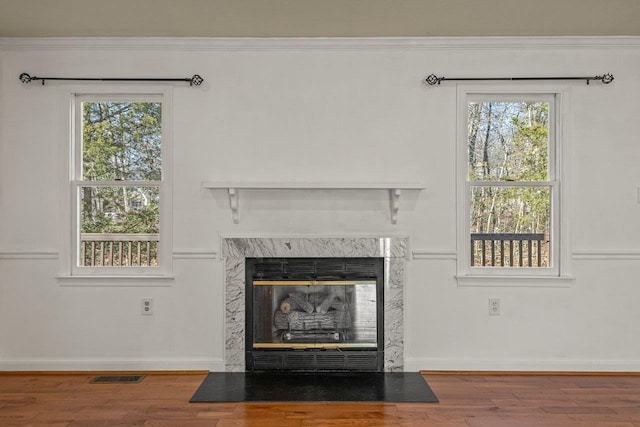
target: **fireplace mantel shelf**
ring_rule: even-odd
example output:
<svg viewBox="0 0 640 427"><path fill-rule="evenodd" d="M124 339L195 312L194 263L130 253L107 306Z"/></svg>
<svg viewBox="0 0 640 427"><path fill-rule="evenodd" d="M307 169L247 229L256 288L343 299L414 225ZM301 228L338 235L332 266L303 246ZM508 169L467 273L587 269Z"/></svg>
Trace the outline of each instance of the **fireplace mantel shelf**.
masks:
<svg viewBox="0 0 640 427"><path fill-rule="evenodd" d="M391 202L390 206L391 212L391 223L396 225L397 221L399 208L399 201L402 190L412 190L421 191L427 188L421 184L411 183L334 183L329 184L325 183L298 183L252 182L240 183L207 181L202 183L202 188L213 189L224 189L228 191L233 220L235 224L239 224L239 190L246 190L386 190L390 193Z"/></svg>

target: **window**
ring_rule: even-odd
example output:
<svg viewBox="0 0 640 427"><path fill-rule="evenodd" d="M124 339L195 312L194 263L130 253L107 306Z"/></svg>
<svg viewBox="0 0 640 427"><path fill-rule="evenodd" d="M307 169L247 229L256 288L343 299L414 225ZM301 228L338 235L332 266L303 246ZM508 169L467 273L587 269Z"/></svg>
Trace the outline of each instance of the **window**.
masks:
<svg viewBox="0 0 640 427"><path fill-rule="evenodd" d="M558 145L558 95L534 93L520 94L465 92L460 101L459 117L461 122L459 144L459 235L459 276L560 276L560 164Z"/></svg>
<svg viewBox="0 0 640 427"><path fill-rule="evenodd" d="M168 176L165 102L162 95L96 95L74 95L74 121L71 187L73 240L71 274L128 275L159 275L167 272L169 262L168 255L170 245L168 209L170 193L167 187Z"/></svg>

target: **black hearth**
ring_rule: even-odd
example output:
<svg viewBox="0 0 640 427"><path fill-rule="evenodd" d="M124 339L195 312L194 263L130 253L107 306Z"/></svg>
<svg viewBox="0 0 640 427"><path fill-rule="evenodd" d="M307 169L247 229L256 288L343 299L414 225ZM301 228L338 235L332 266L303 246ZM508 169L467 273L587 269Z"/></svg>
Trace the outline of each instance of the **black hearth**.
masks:
<svg viewBox="0 0 640 427"><path fill-rule="evenodd" d="M384 265L383 258L247 258L245 267L246 277L246 370L253 371L286 370L291 371L384 371L384 309Z"/></svg>

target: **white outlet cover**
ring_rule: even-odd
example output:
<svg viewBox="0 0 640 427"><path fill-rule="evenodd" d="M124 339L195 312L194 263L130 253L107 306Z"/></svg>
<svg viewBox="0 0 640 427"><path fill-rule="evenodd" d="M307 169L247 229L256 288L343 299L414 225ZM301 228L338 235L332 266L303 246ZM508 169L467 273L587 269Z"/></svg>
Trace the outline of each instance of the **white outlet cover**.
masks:
<svg viewBox="0 0 640 427"><path fill-rule="evenodd" d="M141 314L144 315L152 315L153 313L153 299L151 298L143 298L141 301Z"/></svg>
<svg viewBox="0 0 640 427"><path fill-rule="evenodd" d="M489 315L491 315L495 316L500 315L500 299L498 298L489 298Z"/></svg>

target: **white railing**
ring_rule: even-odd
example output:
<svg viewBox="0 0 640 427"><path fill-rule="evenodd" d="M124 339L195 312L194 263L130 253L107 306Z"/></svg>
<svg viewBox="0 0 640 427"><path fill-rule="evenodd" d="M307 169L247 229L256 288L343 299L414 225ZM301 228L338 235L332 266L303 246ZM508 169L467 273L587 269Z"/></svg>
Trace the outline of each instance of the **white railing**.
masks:
<svg viewBox="0 0 640 427"><path fill-rule="evenodd" d="M543 233L471 233L471 266L512 267L549 267L549 236Z"/></svg>
<svg viewBox="0 0 640 427"><path fill-rule="evenodd" d="M80 266L122 267L153 266L158 266L158 250L159 234L123 234L115 233L111 234L95 233L81 233Z"/></svg>

